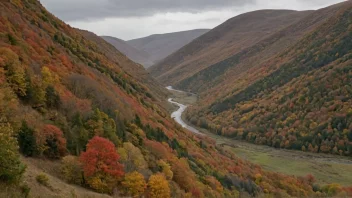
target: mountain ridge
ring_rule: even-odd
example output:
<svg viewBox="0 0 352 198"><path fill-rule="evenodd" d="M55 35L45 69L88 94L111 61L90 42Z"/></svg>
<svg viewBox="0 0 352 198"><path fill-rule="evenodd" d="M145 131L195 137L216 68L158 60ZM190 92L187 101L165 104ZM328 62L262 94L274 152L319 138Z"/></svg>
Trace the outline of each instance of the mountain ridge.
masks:
<svg viewBox="0 0 352 198"><path fill-rule="evenodd" d="M150 68L149 70L153 76L163 83L173 84L188 76L190 76L207 67L240 51L258 42L272 33L302 18L310 13L310 11L302 11L304 12L285 10L261 10L240 15L232 18L207 33L203 35L157 64ZM192 73L187 73L188 67L190 72Z"/></svg>
<svg viewBox="0 0 352 198"><path fill-rule="evenodd" d="M150 55L147 52L143 51L140 50L130 45L125 41L124 40L109 36L101 36L103 39L111 44L117 49L127 56L128 57L135 62L140 64L147 68L154 64L154 63L151 59Z"/></svg>

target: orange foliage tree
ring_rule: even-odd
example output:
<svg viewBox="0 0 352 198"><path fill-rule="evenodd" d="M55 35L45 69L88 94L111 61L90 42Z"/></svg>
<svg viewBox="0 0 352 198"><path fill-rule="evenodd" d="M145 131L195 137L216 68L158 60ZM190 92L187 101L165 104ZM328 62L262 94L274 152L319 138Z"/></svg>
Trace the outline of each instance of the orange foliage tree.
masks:
<svg viewBox="0 0 352 198"><path fill-rule="evenodd" d="M87 183L90 187L99 192L106 193L111 193L113 189L116 185L118 181L124 173L123 171L123 167L118 161L120 156L118 154L113 143L107 139L96 136L88 142L86 152L83 152L80 156L80 161L83 166L84 175Z"/></svg>

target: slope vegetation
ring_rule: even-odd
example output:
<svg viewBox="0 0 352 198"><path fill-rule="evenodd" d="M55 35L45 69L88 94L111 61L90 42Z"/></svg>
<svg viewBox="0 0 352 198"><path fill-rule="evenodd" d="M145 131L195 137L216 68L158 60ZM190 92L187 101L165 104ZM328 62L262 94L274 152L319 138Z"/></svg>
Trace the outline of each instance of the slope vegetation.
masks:
<svg viewBox="0 0 352 198"><path fill-rule="evenodd" d="M63 185L62 181L84 187L97 192L116 196L139 197L219 197L262 196L297 197L334 195L349 196L352 190L333 184L320 187L314 185L315 181L313 176L297 177L266 171L259 166L237 158L230 150L216 145L214 141L204 136L196 136L178 126L169 116L162 105L166 94L164 89L148 76L141 66L134 63L108 43L92 33L72 28L50 14L37 0L6 0L0 2L0 177L0 186L7 197L17 197L7 193L8 189L15 188L14 193L21 197L38 195L37 189L45 189L43 193L50 191L46 196L95 196L90 192L85 193L82 187L77 194L68 192L72 186ZM44 162L21 158L18 152L29 158L43 158ZM45 161L58 168L51 170L44 167ZM347 57L343 49L340 56ZM54 187L51 182L59 183ZM20 179L24 173L25 180ZM42 170L48 173L38 173ZM35 179L26 177L32 175Z"/></svg>
<svg viewBox="0 0 352 198"><path fill-rule="evenodd" d="M230 58L214 65L200 72L179 84L180 87L196 91L200 91L203 98L199 106L195 107L190 111L188 116L195 123L211 129L215 133L246 140L259 144L265 144L279 148L297 149L307 151L351 155L352 151L351 142L352 138L351 123L350 73L351 57L351 9L352 5L350 1L317 11L301 21L279 32L270 38L263 40L255 46L244 50ZM269 55L272 46L281 44L285 37L293 34L298 30L305 34L298 41L275 53L271 56L263 55L262 51ZM279 35L286 35L274 42L270 42ZM310 26L311 31L300 31Z"/></svg>

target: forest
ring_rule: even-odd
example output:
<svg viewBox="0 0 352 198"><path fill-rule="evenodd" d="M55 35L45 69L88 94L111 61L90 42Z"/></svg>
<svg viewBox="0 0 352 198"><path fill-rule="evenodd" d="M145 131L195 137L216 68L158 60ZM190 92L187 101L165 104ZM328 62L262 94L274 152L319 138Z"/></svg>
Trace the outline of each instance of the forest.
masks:
<svg viewBox="0 0 352 198"><path fill-rule="evenodd" d="M24 162L24 158L47 160L59 164L61 175L59 179L69 184L78 185L88 190L113 196L148 197L235 197L252 196L285 197L301 197L352 196L352 187L346 187L336 184L318 185L313 175L298 177L267 171L260 166L241 159L225 148L215 144L214 140L204 136L196 136L177 125L169 116L163 101L166 101L166 89L155 86L154 81L145 77L141 67L128 59L97 36L84 34L81 30L74 29L51 14L36 0L5 0L0 3L0 146L0 189L16 188L9 197L27 197L31 195L31 183L26 183L24 175L28 168ZM288 138L284 145L292 146L298 140L302 141L302 147L308 142L306 149L334 150L331 145L336 142L337 153L348 154L349 150L345 148L351 139L351 118L350 99L342 96L352 90L349 86L338 88L339 81L347 82L351 77L347 50L341 49L339 53L339 67L330 68L330 72L319 72L330 67L324 67L302 78L318 78L328 86L324 93L326 97L316 96L318 90L301 89L297 85L275 90L290 94L296 90L300 97L290 99L290 104L283 99L280 108L271 113L282 116L281 121L272 115L258 112L275 107L256 105L260 102L240 103L233 107L241 109L233 118L245 115L238 124L255 122L267 126L268 131L260 132L276 141L280 138ZM323 115L333 110L338 112L333 119L326 117L326 123L322 126L309 119L301 123L297 121L302 116L314 118L313 111L303 115L300 105L310 99L321 100ZM253 129L235 129L223 127L220 131L225 135L247 138L252 141L266 141ZM35 176L38 184L52 191L47 172ZM310 127L320 134L316 139L301 131L293 131L292 125L299 127ZM331 93L340 93L342 102L322 100L327 98L334 99ZM251 98L255 100L272 100L269 94L259 94L264 98ZM255 114L268 116L266 122L257 121L260 117ZM294 139L293 134L301 134L302 139ZM285 109L292 109L286 114L280 114ZM314 83L321 84L319 80L311 83L313 89ZM341 74L340 78L332 77Z"/></svg>
<svg viewBox="0 0 352 198"><path fill-rule="evenodd" d="M257 79L248 84L238 81L244 89L237 88L223 98L199 107L193 107L188 111L187 118L194 124L208 129L214 133L237 139L244 140L257 144L261 144L279 148L292 149L320 153L325 153L352 156L352 124L351 111L352 93L351 84L352 30L351 19L352 13L350 8L343 9L297 43L276 56L268 62L269 67L261 69L254 73L257 77L246 77Z"/></svg>

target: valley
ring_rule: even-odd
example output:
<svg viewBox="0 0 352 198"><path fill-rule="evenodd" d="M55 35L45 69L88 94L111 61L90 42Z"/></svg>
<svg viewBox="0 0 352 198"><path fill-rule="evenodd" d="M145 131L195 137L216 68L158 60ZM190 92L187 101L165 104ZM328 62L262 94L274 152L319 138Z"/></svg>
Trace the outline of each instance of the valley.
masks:
<svg viewBox="0 0 352 198"><path fill-rule="evenodd" d="M57 17L59 11L65 19L73 9L76 16L80 18L83 11L72 6L78 1L20 0L0 0L0 197L129 197L168 198L331 197L352 197L352 68L352 1L343 2L316 10L298 11L281 9L237 13L217 22L211 17L203 22L214 25L201 27L197 26L200 19L186 21L189 26L181 28L184 18L168 6L179 4L181 11L190 6L189 2L139 2L140 10L127 1L114 5L115 1L98 2L84 1L85 16L81 20L95 23L95 16L105 23L105 19L117 22L118 17L124 25L95 25L89 32ZM222 6L216 1L204 1L203 10L189 9L189 13L203 11L208 15ZM142 18L155 18L159 10L162 20L157 23L143 23ZM134 27L137 34L121 33ZM103 37L96 35L105 27L104 35L116 36ZM130 10L122 17L114 8L121 11ZM50 12L41 4L52 5ZM113 12L106 12L110 6ZM165 33L176 30L181 32Z"/></svg>
<svg viewBox="0 0 352 198"><path fill-rule="evenodd" d="M312 174L317 179L317 183L322 185L332 183L337 183L344 186L349 186L352 182L352 175L347 173L352 172L352 158L349 157L337 156L326 154L319 154L292 150L280 149L276 149L268 146L251 144L247 142L216 135L203 128L196 127L188 122L183 114L188 105L197 105L197 95L174 89L168 86L168 90L172 93L173 100L177 102L171 102L180 107L178 110L173 112L171 116L173 118L176 116L175 120L183 127L194 133L208 136L216 141L216 144L225 148L236 154L240 158L262 166L265 170L278 172L291 175L300 176L305 176L308 174Z"/></svg>

